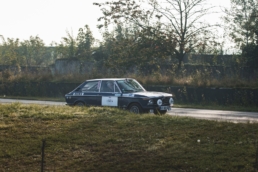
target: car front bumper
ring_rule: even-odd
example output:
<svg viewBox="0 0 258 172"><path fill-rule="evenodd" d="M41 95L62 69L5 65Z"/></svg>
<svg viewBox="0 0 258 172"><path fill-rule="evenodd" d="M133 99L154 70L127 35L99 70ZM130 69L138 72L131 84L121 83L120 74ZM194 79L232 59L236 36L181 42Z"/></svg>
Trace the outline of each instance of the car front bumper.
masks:
<svg viewBox="0 0 258 172"><path fill-rule="evenodd" d="M158 107L154 107L148 108L148 112L153 113L156 111L170 111L172 108L172 106L156 106Z"/></svg>

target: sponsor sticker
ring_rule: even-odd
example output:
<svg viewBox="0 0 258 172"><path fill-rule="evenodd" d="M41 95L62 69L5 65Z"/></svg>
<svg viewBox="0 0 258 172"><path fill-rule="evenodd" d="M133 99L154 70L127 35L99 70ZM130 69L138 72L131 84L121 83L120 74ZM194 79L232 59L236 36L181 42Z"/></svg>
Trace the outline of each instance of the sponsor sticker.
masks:
<svg viewBox="0 0 258 172"><path fill-rule="evenodd" d="M105 97L103 95L101 103L102 106L118 106L118 97L115 97L111 96Z"/></svg>

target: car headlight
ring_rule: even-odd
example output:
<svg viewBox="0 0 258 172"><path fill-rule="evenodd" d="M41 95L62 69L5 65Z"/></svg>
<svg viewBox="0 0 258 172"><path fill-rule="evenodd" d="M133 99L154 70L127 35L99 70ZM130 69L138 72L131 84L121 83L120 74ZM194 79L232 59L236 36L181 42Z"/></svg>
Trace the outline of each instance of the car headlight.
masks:
<svg viewBox="0 0 258 172"><path fill-rule="evenodd" d="M173 98L170 98L169 101L170 105L173 105L174 101Z"/></svg>
<svg viewBox="0 0 258 172"><path fill-rule="evenodd" d="M151 99L148 101L148 105L153 105L153 99Z"/></svg>
<svg viewBox="0 0 258 172"><path fill-rule="evenodd" d="M162 100L160 99L157 100L157 105L161 106L162 104Z"/></svg>

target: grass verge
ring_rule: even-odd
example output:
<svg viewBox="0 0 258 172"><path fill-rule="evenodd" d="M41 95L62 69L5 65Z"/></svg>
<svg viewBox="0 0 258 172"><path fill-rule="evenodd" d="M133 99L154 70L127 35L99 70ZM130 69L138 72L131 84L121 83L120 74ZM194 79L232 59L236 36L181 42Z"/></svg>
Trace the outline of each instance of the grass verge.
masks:
<svg viewBox="0 0 258 172"><path fill-rule="evenodd" d="M174 117L166 115L162 116L156 116L151 114L137 115L121 110L113 108L95 107L71 107L28 105L24 105L17 103L0 105L0 171L40 171L42 139L46 142L44 167L45 171L163 171L253 171L257 170L257 158L258 124L239 124L201 120L183 117Z"/></svg>

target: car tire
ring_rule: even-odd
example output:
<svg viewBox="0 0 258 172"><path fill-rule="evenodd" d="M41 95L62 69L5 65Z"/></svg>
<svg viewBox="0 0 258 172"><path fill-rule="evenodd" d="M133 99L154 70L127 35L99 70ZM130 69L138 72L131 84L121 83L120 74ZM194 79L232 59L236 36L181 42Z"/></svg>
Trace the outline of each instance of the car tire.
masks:
<svg viewBox="0 0 258 172"><path fill-rule="evenodd" d="M86 105L82 102L77 102L76 101L75 106L83 106Z"/></svg>
<svg viewBox="0 0 258 172"><path fill-rule="evenodd" d="M142 113L142 109L140 105L136 103L134 103L130 105L128 109L129 111L133 113L138 114Z"/></svg>

